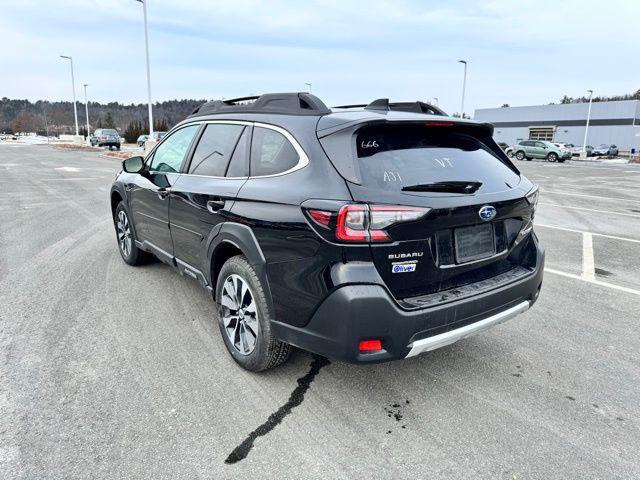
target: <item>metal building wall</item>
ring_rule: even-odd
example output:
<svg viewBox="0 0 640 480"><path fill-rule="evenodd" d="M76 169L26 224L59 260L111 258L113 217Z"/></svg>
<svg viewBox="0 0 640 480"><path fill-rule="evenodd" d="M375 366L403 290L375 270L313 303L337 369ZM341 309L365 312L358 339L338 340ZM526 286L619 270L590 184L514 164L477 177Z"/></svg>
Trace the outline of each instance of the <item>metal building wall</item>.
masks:
<svg viewBox="0 0 640 480"><path fill-rule="evenodd" d="M554 127L554 141L582 145L588 108L588 103L514 107L475 110L474 120L495 124L495 140L512 144L521 139L529 139L529 127ZM640 148L640 102L635 100L629 101L601 102L593 103L587 143L594 146L604 143L617 145L621 151Z"/></svg>

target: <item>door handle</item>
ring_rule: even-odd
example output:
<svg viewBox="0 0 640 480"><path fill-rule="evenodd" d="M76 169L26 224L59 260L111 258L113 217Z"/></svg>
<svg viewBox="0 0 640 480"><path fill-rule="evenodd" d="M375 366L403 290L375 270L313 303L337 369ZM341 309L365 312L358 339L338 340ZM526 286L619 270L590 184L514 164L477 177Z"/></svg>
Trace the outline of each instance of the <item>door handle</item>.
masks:
<svg viewBox="0 0 640 480"><path fill-rule="evenodd" d="M217 198L213 200L209 200L207 203L207 210L212 213L214 213L221 209L225 206L225 200L218 198Z"/></svg>
<svg viewBox="0 0 640 480"><path fill-rule="evenodd" d="M160 188L157 190L157 194L160 199L163 200L170 194L171 190L170 188Z"/></svg>

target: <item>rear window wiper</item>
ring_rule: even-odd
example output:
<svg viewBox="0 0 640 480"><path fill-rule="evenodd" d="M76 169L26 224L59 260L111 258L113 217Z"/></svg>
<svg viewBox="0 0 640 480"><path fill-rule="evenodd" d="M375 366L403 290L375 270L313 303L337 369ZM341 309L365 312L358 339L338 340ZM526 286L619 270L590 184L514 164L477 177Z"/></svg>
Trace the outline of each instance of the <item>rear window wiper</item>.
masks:
<svg viewBox="0 0 640 480"><path fill-rule="evenodd" d="M444 181L438 182L404 186L401 191L428 192L434 192L455 193L470 194L474 193L482 186L482 182L474 181Z"/></svg>

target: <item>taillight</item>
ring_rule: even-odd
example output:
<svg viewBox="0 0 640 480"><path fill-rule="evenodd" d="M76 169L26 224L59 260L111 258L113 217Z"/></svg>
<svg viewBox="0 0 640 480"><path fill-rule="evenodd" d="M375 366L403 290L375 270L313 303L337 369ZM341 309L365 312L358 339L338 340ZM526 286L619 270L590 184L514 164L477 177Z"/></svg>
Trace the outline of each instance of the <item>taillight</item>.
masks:
<svg viewBox="0 0 640 480"><path fill-rule="evenodd" d="M309 213L314 220L319 224L323 226L328 228L333 215L331 211L315 210L309 210Z"/></svg>
<svg viewBox="0 0 640 480"><path fill-rule="evenodd" d="M367 207L364 205L346 205L341 208L338 214L336 229L336 238L339 240L353 242L367 242L371 238L368 229Z"/></svg>
<svg viewBox="0 0 640 480"><path fill-rule="evenodd" d="M335 218L335 238L339 241L354 243L383 242L393 241L385 229L395 224L417 220L425 216L432 209L425 207L391 206L385 205L350 204L340 207L336 217L334 213L322 210L308 210L309 214L316 223L328 229L333 228Z"/></svg>

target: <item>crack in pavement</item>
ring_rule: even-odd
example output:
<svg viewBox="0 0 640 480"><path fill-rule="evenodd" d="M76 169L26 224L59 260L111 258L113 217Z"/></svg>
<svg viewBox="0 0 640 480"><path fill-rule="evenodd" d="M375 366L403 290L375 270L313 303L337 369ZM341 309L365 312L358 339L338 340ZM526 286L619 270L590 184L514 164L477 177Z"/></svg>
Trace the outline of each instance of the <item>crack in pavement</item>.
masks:
<svg viewBox="0 0 640 480"><path fill-rule="evenodd" d="M267 420L248 435L246 439L229 454L225 461L226 464L234 464L246 458L252 448L256 439L261 436L264 436L274 429L293 409L301 404L304 399L305 394L321 368L331 363L327 358L316 355L313 355L313 360L310 365L310 368L307 374L297 380L298 385L291 394L288 401L275 412L270 415Z"/></svg>

